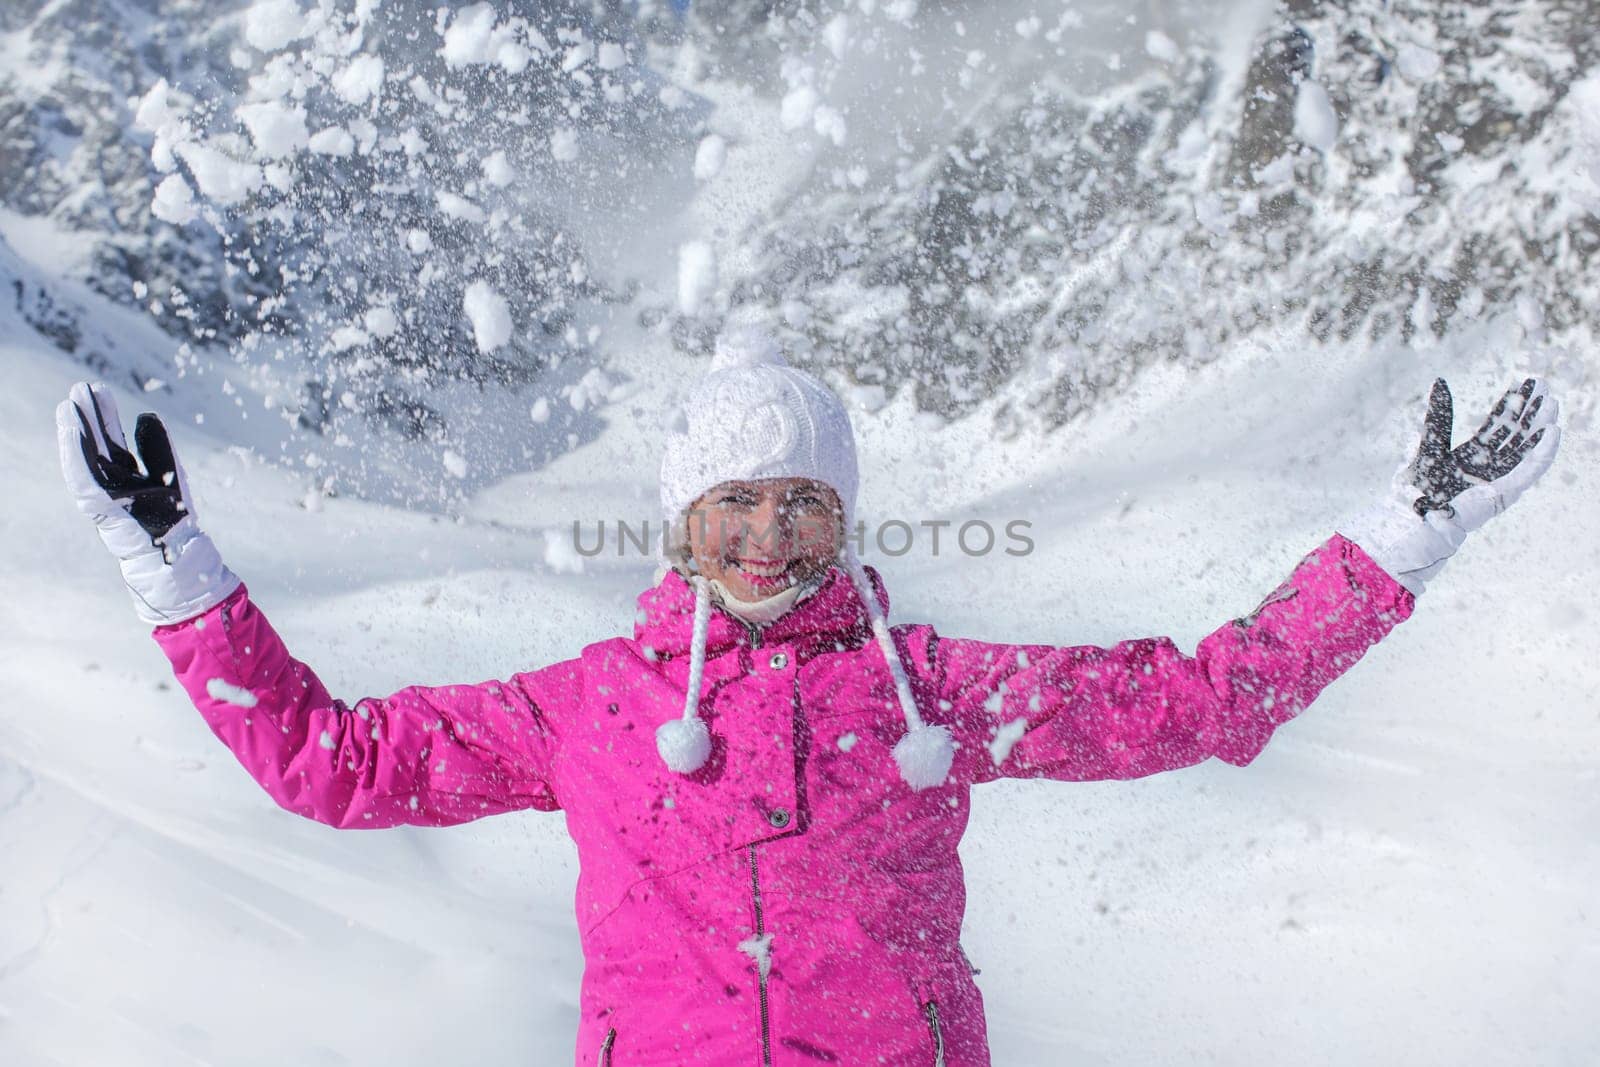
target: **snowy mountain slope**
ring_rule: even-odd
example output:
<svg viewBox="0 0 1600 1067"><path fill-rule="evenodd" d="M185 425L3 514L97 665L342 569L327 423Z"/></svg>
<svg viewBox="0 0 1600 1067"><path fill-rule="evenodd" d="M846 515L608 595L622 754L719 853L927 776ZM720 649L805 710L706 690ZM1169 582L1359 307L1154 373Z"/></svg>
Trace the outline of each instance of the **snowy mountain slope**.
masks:
<svg viewBox="0 0 1600 1067"><path fill-rule="evenodd" d="M929 437L904 401L860 416L866 518L1028 518L1038 547L1029 557L866 553L887 572L897 619L930 618L947 633L1068 643L1170 632L1185 646L1254 602L1349 509L1361 505L1410 445L1409 419L1434 368L1446 367L1467 410L1528 362L1548 363L1570 410L1564 455L1546 484L1471 543L1424 598L1418 614L1244 771L1215 765L1132 784L1006 783L980 791L964 854L971 886L966 945L982 972L997 1063L1412 1062L1584 1063L1600 1053L1588 1016L1600 954L1590 903L1599 868L1600 674L1584 654L1598 636L1591 601L1597 578L1593 359L1529 346L1518 323L1505 318L1425 352L1349 349L1313 366L1290 334L1194 373L1174 368L1047 445L989 441L982 414ZM15 1064L567 1062L581 965L569 916L575 862L558 816L504 817L453 830L338 834L271 808L192 714L128 610L112 564L58 487L49 412L80 369L12 321L6 339L0 470L9 489L0 614L0 855L0 1053ZM579 575L546 563L546 528L653 497L649 411L690 365L647 336L633 349L636 396L606 408L608 430L554 466L481 491L460 522L339 498L306 511L298 481L228 449L229 439L180 421L175 430L206 525L298 652L349 698L417 682L487 678L555 659L628 626L648 560L592 560ZM607 471L609 505L585 493L592 471ZM170 402L160 393L120 397L126 412Z"/></svg>
<svg viewBox="0 0 1600 1067"><path fill-rule="evenodd" d="M842 2L776 20L768 35L782 95L781 123L812 155L780 209L751 221L739 255L750 266L725 279L736 298L779 314L840 377L890 392L911 387L923 408L964 414L999 393L997 428L1067 422L1163 360L1196 366L1259 332L1308 324L1312 351L1329 339L1433 340L1443 328L1519 306L1555 331L1595 327L1592 258L1600 246L1581 174L1585 87L1599 60L1593 0L1470 6L1360 1L1248 4L1052 5L1017 2L943 5L937 15L907 18L899 4L865 14Z"/></svg>
<svg viewBox="0 0 1600 1067"><path fill-rule="evenodd" d="M489 418L514 431L533 399L476 412L460 393L525 391L555 406L619 345L599 335L621 306L668 324L680 348L700 349L729 305L759 304L786 323L801 358L862 389L864 401L910 386L924 408L957 414L988 405L1001 432L1071 420L1163 360L1199 365L1259 330L1311 323L1313 338L1420 338L1516 307L1568 342L1595 327L1593 189L1583 148L1597 64L1594 0L1472 5L1170 0L1129 11L1124 4L706 0L692 5L318 0L25 0L0 11L0 204L78 232L90 247L73 278L125 305L158 306L162 329L196 343L195 361L270 377L252 385L313 433L429 440L435 461L409 493L328 445L316 484L445 511L484 482L524 469L521 456L461 452ZM581 417L532 448L534 466L595 429ZM664 284L687 247L712 292Z"/></svg>

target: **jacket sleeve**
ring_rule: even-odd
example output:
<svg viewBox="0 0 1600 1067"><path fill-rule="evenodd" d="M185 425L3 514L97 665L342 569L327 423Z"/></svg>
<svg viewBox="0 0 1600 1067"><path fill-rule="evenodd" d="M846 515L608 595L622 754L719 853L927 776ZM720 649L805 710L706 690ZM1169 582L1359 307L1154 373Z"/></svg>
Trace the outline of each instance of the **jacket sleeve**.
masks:
<svg viewBox="0 0 1600 1067"><path fill-rule="evenodd" d="M938 701L930 719L950 725L958 743L955 776L970 783L1012 777L1070 780L1129 779L1192 765L1214 756L1243 767L1259 754L1276 728L1296 715L1413 610L1413 597L1353 543L1338 534L1302 560L1288 579L1249 616L1229 622L1202 640L1191 658L1165 638L1125 641L1110 648L996 644L938 637L926 626L906 633L904 653L921 685L921 699Z"/></svg>
<svg viewBox="0 0 1600 1067"><path fill-rule="evenodd" d="M532 675L515 675L510 681L432 688L411 686L389 697L362 699L352 707L333 699L311 669L292 657L244 587L197 619L155 629L154 638L172 663L177 678L215 734L281 807L314 820L338 828L378 828L405 824L443 826L519 809L557 810L560 805L551 781L557 739L546 713L553 688ZM569 663L546 669L562 677L576 677ZM545 695L541 706L528 695L534 685Z"/></svg>

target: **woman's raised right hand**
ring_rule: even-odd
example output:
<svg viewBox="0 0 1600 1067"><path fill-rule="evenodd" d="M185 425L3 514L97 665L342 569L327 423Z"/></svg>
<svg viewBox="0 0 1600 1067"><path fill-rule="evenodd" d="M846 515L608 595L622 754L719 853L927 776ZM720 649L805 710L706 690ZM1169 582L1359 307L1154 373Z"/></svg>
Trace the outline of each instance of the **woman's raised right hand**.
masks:
<svg viewBox="0 0 1600 1067"><path fill-rule="evenodd" d="M141 619L155 625L177 623L198 616L231 594L240 582L223 564L210 538L199 529L182 466L178 463L163 423L152 413L141 414L134 429L135 452L128 449L114 400L104 384L76 383L55 412L63 476L79 509L91 517L105 545L117 559Z"/></svg>

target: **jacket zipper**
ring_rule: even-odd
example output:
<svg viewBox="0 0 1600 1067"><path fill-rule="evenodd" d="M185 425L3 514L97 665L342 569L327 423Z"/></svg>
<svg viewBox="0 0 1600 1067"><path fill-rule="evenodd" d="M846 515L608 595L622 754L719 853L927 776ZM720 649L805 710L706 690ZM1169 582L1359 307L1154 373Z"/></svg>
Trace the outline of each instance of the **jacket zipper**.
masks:
<svg viewBox="0 0 1600 1067"><path fill-rule="evenodd" d="M757 965L762 1055L762 1067L771 1067L769 1006L766 974L758 961ZM765 935L764 914L759 881L756 846L751 844L748 848L751 872L752 895L755 919L755 935L758 939Z"/></svg>
<svg viewBox="0 0 1600 1067"><path fill-rule="evenodd" d="M924 1006L924 1013L928 1021L935 1048L935 1057L933 1067L945 1067L946 1061L944 1044L936 1000L929 1000Z"/></svg>
<svg viewBox="0 0 1600 1067"><path fill-rule="evenodd" d="M762 1056L761 1061L762 1067L771 1067L771 1042L767 974L757 960L758 988ZM756 845L751 844L748 848L751 873L752 900L755 919L755 935L758 939L765 935L764 912L761 895ZM762 632L759 626L735 615L747 632L752 650L761 648L762 643Z"/></svg>
<svg viewBox="0 0 1600 1067"><path fill-rule="evenodd" d="M600 1048L598 1063L598 1067L611 1067L612 1061L612 1053L617 1031L613 1026L608 1032Z"/></svg>

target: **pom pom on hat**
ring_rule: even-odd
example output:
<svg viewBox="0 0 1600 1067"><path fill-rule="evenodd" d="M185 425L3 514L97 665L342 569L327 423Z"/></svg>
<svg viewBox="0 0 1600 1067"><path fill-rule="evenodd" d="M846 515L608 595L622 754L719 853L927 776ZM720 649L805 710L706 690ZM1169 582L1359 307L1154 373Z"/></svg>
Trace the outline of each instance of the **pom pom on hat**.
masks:
<svg viewBox="0 0 1600 1067"><path fill-rule="evenodd" d="M711 366L713 372L737 367L765 365L788 366L777 338L753 319L730 323L721 332L717 340Z"/></svg>

